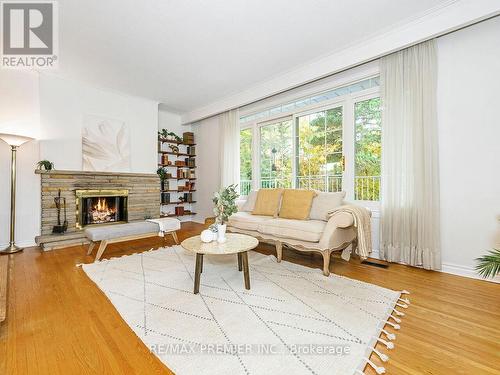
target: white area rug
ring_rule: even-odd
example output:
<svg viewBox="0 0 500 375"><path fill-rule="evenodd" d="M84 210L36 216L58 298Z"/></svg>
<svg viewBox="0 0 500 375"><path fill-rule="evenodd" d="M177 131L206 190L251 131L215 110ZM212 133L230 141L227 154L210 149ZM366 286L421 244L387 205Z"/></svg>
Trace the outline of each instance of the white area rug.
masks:
<svg viewBox="0 0 500 375"><path fill-rule="evenodd" d="M138 337L176 374L348 374L361 373L376 341L400 296L398 292L339 276L324 277L320 271L286 262L277 263L274 257L249 252L251 291L244 290L243 273L237 270L237 256L205 256L199 295L193 295L194 255L176 246L84 265L83 269L105 294Z"/></svg>

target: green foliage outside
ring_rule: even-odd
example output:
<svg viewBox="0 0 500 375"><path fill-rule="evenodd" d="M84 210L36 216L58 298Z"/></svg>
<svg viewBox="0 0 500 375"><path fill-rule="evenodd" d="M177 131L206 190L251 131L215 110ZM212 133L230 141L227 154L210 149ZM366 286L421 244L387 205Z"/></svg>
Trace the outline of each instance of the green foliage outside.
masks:
<svg viewBox="0 0 500 375"><path fill-rule="evenodd" d="M297 161L297 187L302 188L317 189L323 191L342 191L343 115L342 107L338 107L299 117L295 125L298 138ZM378 200L380 193L381 127L380 98L374 98L355 103L354 109L355 121L355 199ZM292 121L288 120L260 127L260 161L261 187L292 187L292 162L294 155L292 137ZM240 158L241 181L252 181L252 129L241 130ZM247 194L250 189L250 182L246 186L242 186L242 194Z"/></svg>

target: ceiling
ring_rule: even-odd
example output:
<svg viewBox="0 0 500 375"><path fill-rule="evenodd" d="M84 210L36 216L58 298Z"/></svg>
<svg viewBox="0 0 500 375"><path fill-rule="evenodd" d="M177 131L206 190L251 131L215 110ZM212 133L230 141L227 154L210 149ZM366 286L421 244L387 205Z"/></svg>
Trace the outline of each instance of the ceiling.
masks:
<svg viewBox="0 0 500 375"><path fill-rule="evenodd" d="M112 0L59 0L59 75L128 94L157 100L178 113L189 112L244 90L251 86L345 48L422 16L450 0L209 0L152 0L134 1Z"/></svg>

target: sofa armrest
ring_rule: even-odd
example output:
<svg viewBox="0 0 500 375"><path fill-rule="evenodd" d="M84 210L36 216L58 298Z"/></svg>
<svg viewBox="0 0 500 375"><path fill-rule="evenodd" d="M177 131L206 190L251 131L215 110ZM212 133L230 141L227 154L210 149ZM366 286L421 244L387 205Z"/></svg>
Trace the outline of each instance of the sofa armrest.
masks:
<svg viewBox="0 0 500 375"><path fill-rule="evenodd" d="M329 218L319 243L322 249L330 249L335 248L341 245L345 242L345 238L352 236L354 222L352 215L345 212L341 212Z"/></svg>

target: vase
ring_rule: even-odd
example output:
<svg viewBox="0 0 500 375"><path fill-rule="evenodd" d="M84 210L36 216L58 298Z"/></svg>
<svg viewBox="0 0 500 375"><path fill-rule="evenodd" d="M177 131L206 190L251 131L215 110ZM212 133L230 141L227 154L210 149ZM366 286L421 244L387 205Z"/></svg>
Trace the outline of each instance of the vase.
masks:
<svg viewBox="0 0 500 375"><path fill-rule="evenodd" d="M226 228L227 228L226 224L217 224L217 231L218 229L217 236L217 240L219 243L223 243L226 242Z"/></svg>

